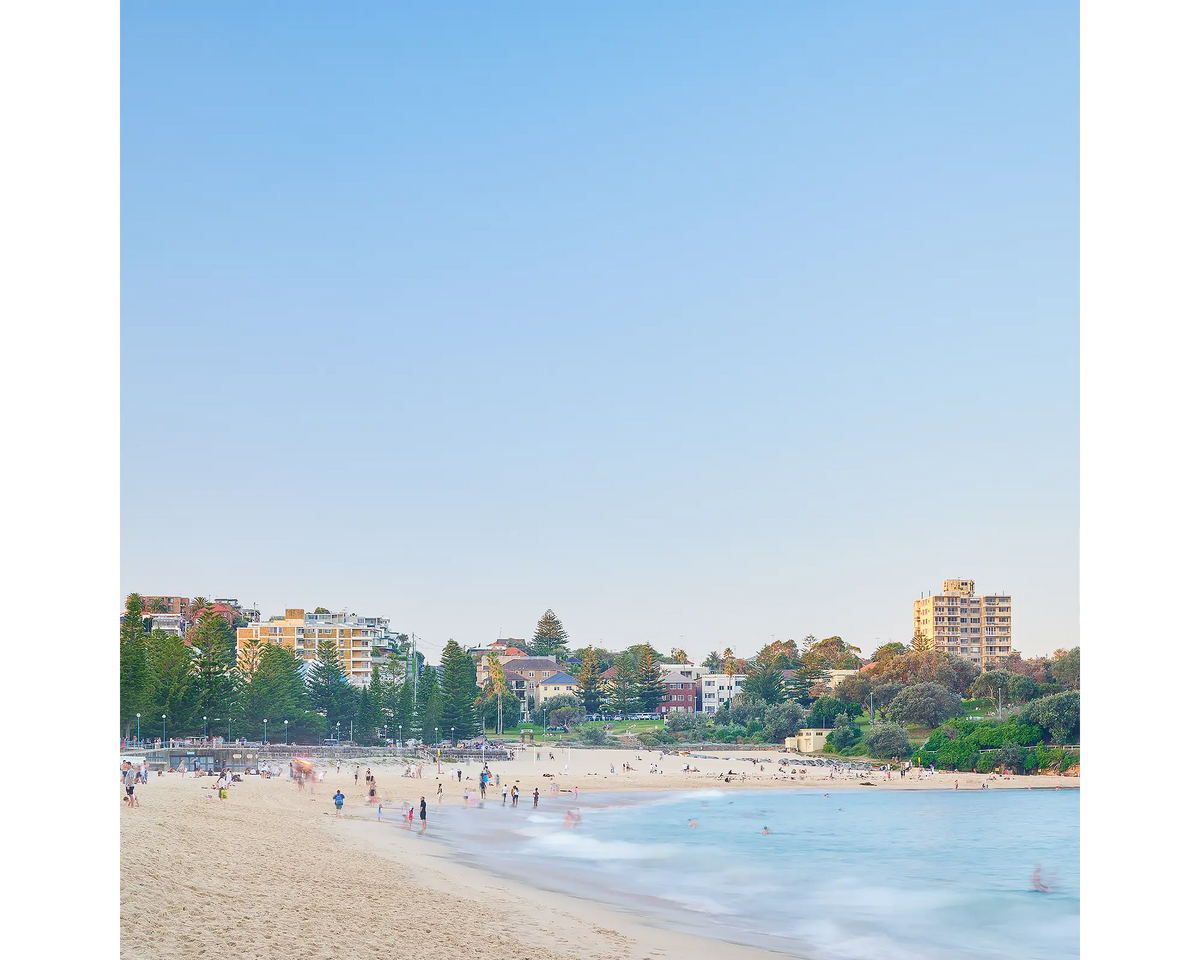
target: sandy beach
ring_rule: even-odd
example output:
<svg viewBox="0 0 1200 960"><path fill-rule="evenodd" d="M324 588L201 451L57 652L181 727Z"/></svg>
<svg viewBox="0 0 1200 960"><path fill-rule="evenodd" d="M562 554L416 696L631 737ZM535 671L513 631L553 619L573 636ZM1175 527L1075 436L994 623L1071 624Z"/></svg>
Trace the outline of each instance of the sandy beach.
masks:
<svg viewBox="0 0 1200 960"><path fill-rule="evenodd" d="M604 960L706 956L726 960L763 959L768 952L665 930L614 907L518 885L456 862L447 847L379 822L362 785L354 786L354 762L325 768L325 780L301 791L285 776L278 779L247 777L220 802L212 779L166 774L138 787L139 809L121 809L122 957L200 958L235 951L239 956L324 958L425 957L565 957ZM549 799L552 781L570 795L637 790L788 788L803 785L842 789L954 789L980 789L984 777L973 774L940 774L925 780L871 775L871 787L850 776L821 777L815 770L780 780L774 751L723 752L717 760L658 756L658 751L574 750L540 748L529 747L513 761L488 763L499 781L495 791L519 782L524 805L535 787ZM461 803L467 780L477 785L482 763L426 765L420 779L402 777L403 763L387 760L359 764L374 769L387 810L427 797L431 824L438 818L437 785L444 784L444 804ZM994 789L1078 787L1077 777L1024 777L989 781ZM339 787L347 797L343 818L335 818L331 797ZM764 770L739 758L762 758ZM701 768L699 773L683 773L684 762ZM727 785L723 776L732 768L737 776ZM660 763L663 774L650 773L650 764Z"/></svg>

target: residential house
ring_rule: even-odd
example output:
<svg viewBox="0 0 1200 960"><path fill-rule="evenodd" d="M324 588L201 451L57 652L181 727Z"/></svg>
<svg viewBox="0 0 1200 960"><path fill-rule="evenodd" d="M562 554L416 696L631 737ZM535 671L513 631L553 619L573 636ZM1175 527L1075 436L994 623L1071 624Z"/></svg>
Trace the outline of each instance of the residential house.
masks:
<svg viewBox="0 0 1200 960"><path fill-rule="evenodd" d="M657 709L659 715L680 712L692 713L696 712L696 684L694 680L678 672L667 674L663 679L665 690L664 696Z"/></svg>
<svg viewBox="0 0 1200 960"><path fill-rule="evenodd" d="M544 701L553 697L576 694L579 688L579 682L573 677L560 671L548 677L538 680L534 688L535 705L540 706Z"/></svg>
<svg viewBox="0 0 1200 960"><path fill-rule="evenodd" d="M561 666L554 657L538 657L519 656L515 657L498 657L499 661L505 670L523 675L530 681L536 682L549 677L561 670ZM477 685L482 686L486 680L488 668L488 662L486 658L482 658L476 663L477 673Z"/></svg>

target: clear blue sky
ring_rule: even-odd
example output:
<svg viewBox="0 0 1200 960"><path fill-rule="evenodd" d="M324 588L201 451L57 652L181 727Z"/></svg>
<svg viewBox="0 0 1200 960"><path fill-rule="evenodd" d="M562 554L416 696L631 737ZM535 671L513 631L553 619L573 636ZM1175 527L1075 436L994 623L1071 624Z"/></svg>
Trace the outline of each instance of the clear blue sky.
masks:
<svg viewBox="0 0 1200 960"><path fill-rule="evenodd" d="M694 658L730 644L747 656L770 638L840 635L865 649L911 635L911 600L949 577L974 577L981 591L1012 591L1016 647L1031 655L1078 643L1078 17L1075 3L784 4L350 4L126 4L122 11L122 591L235 596L268 612L319 605L387 616L433 651L445 642L531 636L539 614L553 606L577 643L683 645Z"/></svg>

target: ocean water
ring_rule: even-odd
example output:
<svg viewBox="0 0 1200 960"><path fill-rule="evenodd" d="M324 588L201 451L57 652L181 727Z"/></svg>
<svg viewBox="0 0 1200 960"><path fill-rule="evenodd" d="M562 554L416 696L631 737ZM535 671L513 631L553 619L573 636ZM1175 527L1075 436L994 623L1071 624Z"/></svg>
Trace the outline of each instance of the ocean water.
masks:
<svg viewBox="0 0 1200 960"><path fill-rule="evenodd" d="M464 808L459 797L431 807L429 834L451 847L455 858L532 885L604 901L663 925L707 936L764 946L790 955L825 960L931 960L955 958L1063 958L1079 956L1079 794L1078 790L894 791L797 789L791 790L594 795L578 799L544 797L537 812L526 795L515 809L493 800L481 808ZM1051 892L1033 892L1029 878L1038 863ZM578 809L583 820L572 829L562 823L569 808Z"/></svg>

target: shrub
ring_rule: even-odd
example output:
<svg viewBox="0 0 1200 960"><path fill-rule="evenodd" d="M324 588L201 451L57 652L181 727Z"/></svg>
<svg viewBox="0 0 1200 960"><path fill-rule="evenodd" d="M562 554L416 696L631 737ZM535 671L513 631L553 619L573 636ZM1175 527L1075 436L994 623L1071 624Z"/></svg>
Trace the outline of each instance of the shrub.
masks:
<svg viewBox="0 0 1200 960"><path fill-rule="evenodd" d="M578 739L581 744L598 746L606 744L610 741L609 735L604 730L602 726L594 725L585 728L579 732Z"/></svg>
<svg viewBox="0 0 1200 960"><path fill-rule="evenodd" d="M1080 728L1080 694L1074 691L1066 691L1032 701L1021 712L1018 717L1021 722L1036 725L1047 731L1052 741L1059 744L1077 742Z"/></svg>
<svg viewBox="0 0 1200 960"><path fill-rule="evenodd" d="M996 753L996 760L1003 766L1015 769L1023 768L1027 752L1024 747L1011 741L1005 741Z"/></svg>
<svg viewBox="0 0 1200 960"><path fill-rule="evenodd" d="M1028 773L1035 772L1038 768L1037 763L1038 765L1037 757L1035 752L1030 752L1026 757L1023 764L1024 769Z"/></svg>
<svg viewBox="0 0 1200 960"><path fill-rule="evenodd" d="M989 773L994 770L998 762L993 751L980 754L975 766L975 771L979 773Z"/></svg>

